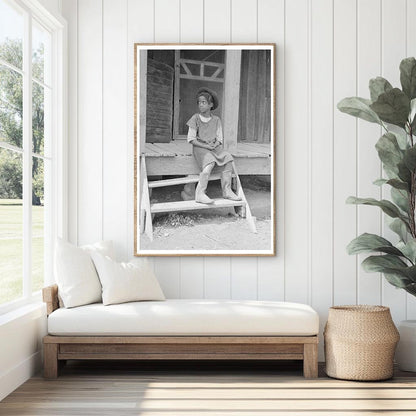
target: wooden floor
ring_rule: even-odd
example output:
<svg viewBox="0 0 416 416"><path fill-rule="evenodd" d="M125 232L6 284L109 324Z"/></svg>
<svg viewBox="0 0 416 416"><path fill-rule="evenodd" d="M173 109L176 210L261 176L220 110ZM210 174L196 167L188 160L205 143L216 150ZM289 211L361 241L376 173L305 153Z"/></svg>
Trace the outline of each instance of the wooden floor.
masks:
<svg viewBox="0 0 416 416"><path fill-rule="evenodd" d="M283 368L281 362L276 364L256 363L176 363L86 362L70 362L58 379L46 381L40 376L33 377L0 403L0 415L50 415L61 416L116 415L183 416L214 415L218 416L321 415L351 416L370 415L416 415L416 375L412 373L401 373L396 371L394 379L382 382L352 382L328 379L320 366L320 377L315 380L305 380L301 374L301 366L296 362L287 364Z"/></svg>
<svg viewBox="0 0 416 416"><path fill-rule="evenodd" d="M199 174L200 170L193 156L192 145L185 140L176 140L169 143L146 143L143 153L146 159L146 167L148 176L169 175L186 175ZM246 175L268 175L272 174L272 149L270 143L238 143L236 149L231 152L234 158L238 173Z"/></svg>

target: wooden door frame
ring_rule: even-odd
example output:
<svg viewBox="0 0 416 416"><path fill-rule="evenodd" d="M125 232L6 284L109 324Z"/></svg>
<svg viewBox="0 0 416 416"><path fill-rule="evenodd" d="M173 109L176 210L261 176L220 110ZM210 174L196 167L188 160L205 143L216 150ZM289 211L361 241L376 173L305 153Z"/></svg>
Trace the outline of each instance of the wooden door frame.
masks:
<svg viewBox="0 0 416 416"><path fill-rule="evenodd" d="M241 50L225 50L224 74L223 89L224 104L222 108L222 116L224 136L224 144L225 148L231 151L236 150L237 146L238 121L239 109L240 80L241 64ZM174 115L173 119L172 140L182 139L185 137L178 134L179 129L180 83L181 78L203 79L208 80L207 78L187 75L181 75L180 70L181 63L180 60L180 50L175 50L174 96L174 107L173 111Z"/></svg>

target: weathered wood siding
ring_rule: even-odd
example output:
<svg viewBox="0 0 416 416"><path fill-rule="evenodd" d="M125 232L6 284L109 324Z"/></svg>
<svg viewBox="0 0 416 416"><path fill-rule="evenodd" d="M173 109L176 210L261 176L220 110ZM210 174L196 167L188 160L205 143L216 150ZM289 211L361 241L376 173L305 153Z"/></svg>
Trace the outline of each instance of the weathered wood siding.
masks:
<svg viewBox="0 0 416 416"><path fill-rule="evenodd" d="M271 94L270 63L270 51L254 50L242 50L240 89L240 101L239 116L238 139L239 142L249 142L266 143L270 142L270 122L271 118L270 109Z"/></svg>
<svg viewBox="0 0 416 416"><path fill-rule="evenodd" d="M147 103L146 126L146 142L170 142L172 137L173 103L173 89L174 71L173 67L161 62L148 58L147 87Z"/></svg>

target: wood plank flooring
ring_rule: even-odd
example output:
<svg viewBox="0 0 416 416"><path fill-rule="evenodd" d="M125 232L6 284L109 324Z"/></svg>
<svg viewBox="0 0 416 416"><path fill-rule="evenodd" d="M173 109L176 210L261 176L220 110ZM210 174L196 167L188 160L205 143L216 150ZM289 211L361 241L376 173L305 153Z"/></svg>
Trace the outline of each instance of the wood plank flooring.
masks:
<svg viewBox="0 0 416 416"><path fill-rule="evenodd" d="M397 415L416 415L416 374L396 371L393 379L381 382L357 382L336 380L326 377L321 364L319 379L307 380L302 377L302 368L300 362L279 363L253 362L235 363L207 362L81 362L71 361L63 370L58 380L44 380L40 375L30 379L0 403L0 415L10 416L23 415L87 416L93 415L192 416L261 416L282 415L299 416L330 415L342 416Z"/></svg>
<svg viewBox="0 0 416 416"><path fill-rule="evenodd" d="M192 145L185 140L177 140L167 143L146 143L144 153L146 157L163 157L186 156L192 156ZM236 151L232 153L234 157L245 158L260 157L267 158L271 157L271 147L270 143L238 143Z"/></svg>

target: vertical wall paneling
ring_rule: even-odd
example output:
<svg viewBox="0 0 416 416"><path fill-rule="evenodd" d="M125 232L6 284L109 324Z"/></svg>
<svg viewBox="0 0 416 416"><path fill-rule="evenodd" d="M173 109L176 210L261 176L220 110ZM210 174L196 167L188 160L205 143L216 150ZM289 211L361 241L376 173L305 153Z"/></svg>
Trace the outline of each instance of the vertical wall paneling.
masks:
<svg viewBox="0 0 416 416"><path fill-rule="evenodd" d="M180 0L155 0L155 14L154 18L155 30L155 42L160 43L174 43L180 41ZM155 258L155 270L167 297L180 298L181 288L180 276L181 274L181 259L178 257L166 257L164 258Z"/></svg>
<svg viewBox="0 0 416 416"><path fill-rule="evenodd" d="M77 244L78 236L77 237L78 221L78 191L77 187L78 179L78 152L77 148L78 136L77 95L76 93L69 93L68 100L68 194L68 240L74 244ZM71 92L77 91L78 81L78 10L77 3L72 0L63 0L62 7L62 14L66 19L68 23L68 91Z"/></svg>
<svg viewBox="0 0 416 416"><path fill-rule="evenodd" d="M154 0L155 4L155 42L160 43L174 43L180 41L180 0Z"/></svg>
<svg viewBox="0 0 416 416"><path fill-rule="evenodd" d="M382 0L382 75L394 86L400 87L400 76L399 67L400 61L406 56L406 0ZM382 302L391 308L391 312L394 320L399 321L406 318L406 294L403 290L398 290L383 279L383 285ZM388 239L392 239L396 236L385 225L384 230L384 234ZM390 199L390 190L383 190L383 198ZM402 21L402 25L397 23Z"/></svg>
<svg viewBox="0 0 416 416"><path fill-rule="evenodd" d="M357 95L368 97L367 80L381 73L395 85L399 85L399 62L403 57L416 55L416 30L411 17L416 14L416 3L412 0L206 0L124 0L116 5L109 0L62 1L62 11L69 23L69 178L69 234L71 241L83 244L103 237L114 240L119 258L129 258L133 252L133 153L133 107L134 43L171 42L209 43L248 42L272 42L277 44L276 100L277 214L277 257L269 258L210 257L206 258L156 258L151 262L167 297L184 297L272 299L311 303L318 311L323 323L330 304L361 303L383 303L390 306L395 321L416 316L416 300L390 286L378 276L362 272L358 264L359 258L346 255L346 245L360 232L389 233L378 211L369 207L356 207L344 203L349 195L380 197L380 190L371 183L381 173L374 146L380 132L377 126L361 122L338 111L335 106L344 97Z"/></svg>
<svg viewBox="0 0 416 416"><path fill-rule="evenodd" d="M204 42L209 43L227 43L231 41L231 0L204 0ZM206 298L231 298L231 259L226 257L217 258L207 257L204 262L204 289Z"/></svg>
<svg viewBox="0 0 416 416"><path fill-rule="evenodd" d="M180 259L180 298L191 298L195 299L204 298L204 263L203 258L197 257L184 257Z"/></svg>
<svg viewBox="0 0 416 416"><path fill-rule="evenodd" d="M332 284L333 262L332 256L333 216L332 204L333 194L332 172L333 168L333 64L333 0L317 0L313 2L314 7L310 9L311 67L311 114L311 143L310 147L311 159L310 167L311 221L311 293L310 297L312 305L322 317L326 317L330 306L332 306ZM321 319L321 334L323 329L326 319Z"/></svg>
<svg viewBox="0 0 416 416"><path fill-rule="evenodd" d="M369 80L381 74L381 0L371 0L363 2L358 2L357 21L358 46L357 55L357 79L358 97L371 98L368 86ZM381 188L372 183L381 176L381 165L375 147L376 142L383 133L379 125L359 120L357 134L357 177L358 183L357 190L358 196L363 197L381 198ZM358 255L358 279L357 302L363 304L381 304L381 277L379 273L366 273L361 266L361 262L369 255ZM381 235L381 211L378 207L358 206L357 234L370 233Z"/></svg>
<svg viewBox="0 0 416 416"><path fill-rule="evenodd" d="M309 56L308 47L308 0L286 1L285 66L285 137L290 139L285 139L285 267L285 301L307 302L309 293L308 287L309 279L309 199L308 190L309 181L308 162L309 137L308 128L310 85L308 85Z"/></svg>
<svg viewBox="0 0 416 416"><path fill-rule="evenodd" d="M231 20L231 0L204 0L204 42L209 43L217 43L230 42Z"/></svg>
<svg viewBox="0 0 416 416"><path fill-rule="evenodd" d="M103 239L113 239L116 254L118 258L122 257L127 251L125 235L127 230L127 185L127 126L126 122L127 102L127 94L125 78L119 74L127 74L127 0L123 0L116 3L110 0L103 0L103 7Z"/></svg>
<svg viewBox="0 0 416 416"><path fill-rule="evenodd" d="M356 207L345 203L347 196L356 194L357 179L356 174L356 138L357 122L354 118L339 111L335 107L334 112L334 176L333 180L334 194L333 204L334 208L334 243L333 247L334 265L334 295L334 304L355 304L357 300L356 269L357 259L353 256L349 256L346 252L346 246L356 235ZM356 1L334 0L334 107L342 99L349 96L356 96L357 92L356 85L356 72L357 68L356 49Z"/></svg>
<svg viewBox="0 0 416 416"><path fill-rule="evenodd" d="M102 192L103 188L102 157L102 76L102 1L90 0L78 1L78 134L78 244L90 243L102 239L102 217L103 203Z"/></svg>
<svg viewBox="0 0 416 416"><path fill-rule="evenodd" d="M258 5L258 43L276 43L275 80L276 98L275 115L275 177L276 181L274 182L276 198L276 243L277 257L259 257L258 262L258 299L268 299L283 300L284 296L284 174L284 144L285 140L284 129L284 100L285 90L284 67L285 23L285 4L284 0L259 0Z"/></svg>
<svg viewBox="0 0 416 416"><path fill-rule="evenodd" d="M231 266L230 259L226 257L207 257L204 262L205 264L204 274L205 280L204 279L205 286L204 288L205 298L214 299L231 299Z"/></svg>
<svg viewBox="0 0 416 416"><path fill-rule="evenodd" d="M231 41L236 43L240 42L255 43L257 40L258 29L257 22L257 0L231 0Z"/></svg>
<svg viewBox="0 0 416 416"><path fill-rule="evenodd" d="M204 0L180 0L180 42L185 43L203 43L204 33Z"/></svg>
<svg viewBox="0 0 416 416"><path fill-rule="evenodd" d="M153 262L154 264L154 272L157 277L161 287L164 293L167 298L180 298L181 293L180 270L180 261L179 257L174 258L172 257L165 257L161 258L154 258Z"/></svg>
<svg viewBox="0 0 416 416"><path fill-rule="evenodd" d="M142 0L139 2L135 0L128 0L127 8L128 20L128 43L127 47L128 51L127 80L127 111L126 115L127 133L128 140L127 143L127 164L126 168L127 174L127 204L128 208L127 215L127 221L126 244L128 248L127 258L132 256L134 251L134 43L150 43L154 41L154 4L153 0Z"/></svg>
<svg viewBox="0 0 416 416"><path fill-rule="evenodd" d="M407 20L406 24L407 32L407 43L406 41L407 48L406 53L406 57L416 57L416 26L414 23L414 16L416 16L416 2L413 0L407 0ZM407 296L407 319L416 319L416 297L409 294Z"/></svg>
<svg viewBox="0 0 416 416"><path fill-rule="evenodd" d="M184 43L202 43L204 36L204 4L203 0L180 0L180 41ZM204 263L203 258L187 257L180 258L180 287L181 289L180 298L204 298Z"/></svg>
<svg viewBox="0 0 416 416"><path fill-rule="evenodd" d="M231 36L232 42L239 43L250 42L256 41L257 37L257 0L241 0L237 1L231 1L231 14L232 18L231 27ZM231 296L235 299L242 299L257 298L257 265L258 259L254 257L247 258L231 257Z"/></svg>
<svg viewBox="0 0 416 416"><path fill-rule="evenodd" d="M258 295L257 274L258 276L257 265L257 258L253 257L245 257L241 258L233 258L231 264L231 299L257 299Z"/></svg>

